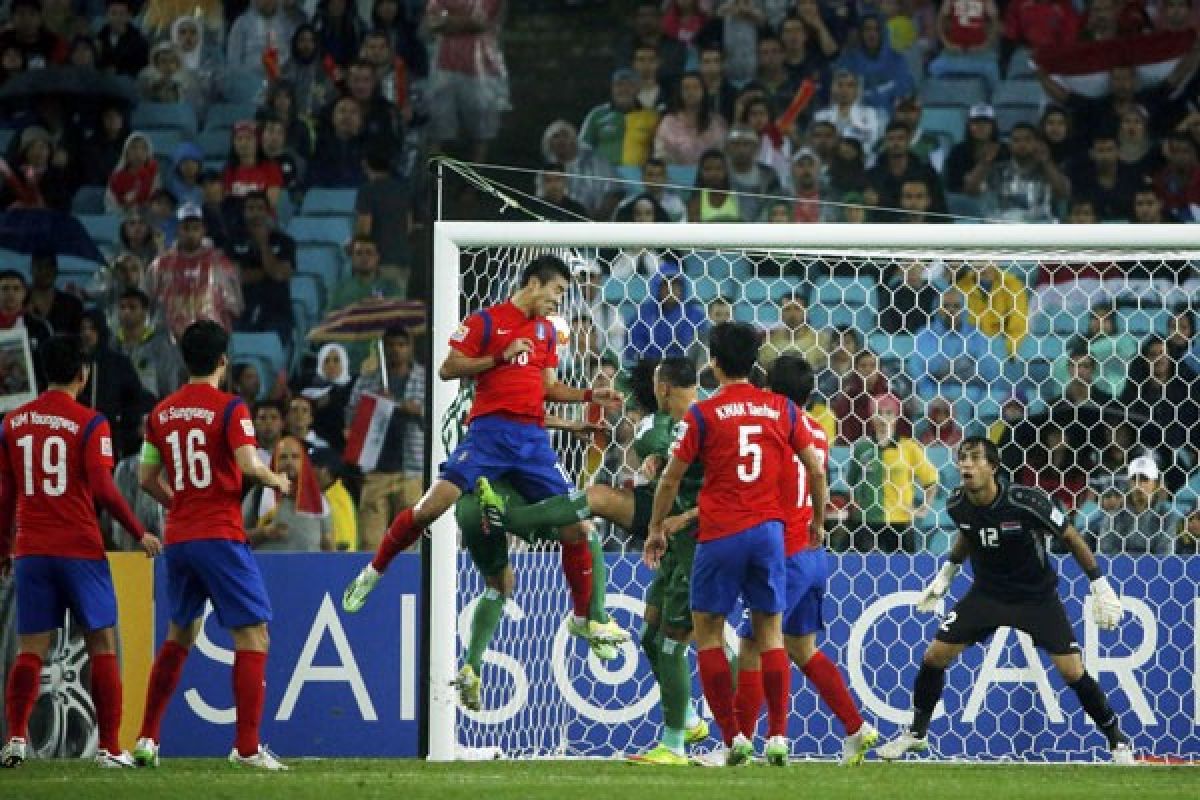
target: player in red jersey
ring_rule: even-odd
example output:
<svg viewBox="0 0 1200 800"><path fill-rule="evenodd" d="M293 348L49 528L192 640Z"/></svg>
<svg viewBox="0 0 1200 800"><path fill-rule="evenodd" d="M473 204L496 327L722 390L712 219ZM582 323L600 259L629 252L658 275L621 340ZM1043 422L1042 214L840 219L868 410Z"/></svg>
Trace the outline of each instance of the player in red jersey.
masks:
<svg viewBox="0 0 1200 800"><path fill-rule="evenodd" d="M0 578L14 570L17 605L18 654L9 675L5 703L9 740L0 755L0 766L12 768L26 760L29 719L39 693L42 662L67 610L84 629L92 670L91 692L99 727L99 748L94 761L101 767L133 767L133 760L118 747L122 692L116 650L117 604L95 507L101 505L140 542L148 557L161 551L159 539L145 531L112 482L113 446L108 422L102 415L75 400L89 378L89 369L84 363L78 336L54 336L43 345L41 354L49 387L40 397L6 414L0 433ZM15 553L12 532L16 520Z"/></svg>
<svg viewBox="0 0 1200 800"><path fill-rule="evenodd" d="M265 667L268 645L267 624L273 616L262 577L246 539L241 516L241 488L244 475L286 494L291 489L287 476L271 471L259 458L253 423L243 400L219 389L228 366L228 335L217 322L202 320L187 326L179 343L190 382L160 402L148 415L140 471L140 486L168 508L164 533L169 621L166 639L156 657L149 680L145 711L133 759L141 766L157 766L160 725L168 703L178 683L186 656L201 626L206 601L211 601L220 624L231 631L234 644L233 688L236 711L236 744L229 756L230 763L272 770L287 769L258 740L265 688Z"/></svg>
<svg viewBox="0 0 1200 800"><path fill-rule="evenodd" d="M466 434L441 468L439 476L415 506L398 514L379 546L375 558L344 590L343 609L356 613L394 557L413 544L427 527L454 505L464 493L472 491L480 478L505 479L530 503L571 492L572 487L559 464L544 427L544 403L596 403L616 409L622 398L615 389L579 389L562 384L557 377L557 338L554 324L545 316L557 310L570 283L569 267L555 255L542 255L529 262L520 275L519 288L509 301L470 315L450 339L450 352L439 371L441 380L475 379L476 391ZM570 589L573 612L567 623L572 634L587 638L594 648L625 642L629 636L609 619L589 618L592 590L592 556L582 522L559 529L563 569ZM513 587L503 585L503 574L488 578L488 587L506 595Z"/></svg>
<svg viewBox="0 0 1200 800"><path fill-rule="evenodd" d="M699 533L692 573L691 604L702 686L727 748L726 764L734 766L748 762L754 747L739 726L734 707L732 673L723 647L725 619L741 600L750 613L754 639L759 650L768 709L769 737L765 754L770 765L786 765L789 751L786 735L790 679L788 656L783 646L781 614L787 607L783 523L787 515L779 486L794 453L799 455L813 483L814 510L810 536L822 536L826 495L824 466L809 428L801 423L799 411L788 398L750 385L748 377L754 367L759 343L756 329L740 322L716 325L710 334L711 367L721 386L715 396L693 405L681 423L683 428L656 492L645 551L647 562L654 567L667 547L664 524L675 500L684 471L697 458L704 465L704 481L699 496Z"/></svg>
<svg viewBox="0 0 1200 800"><path fill-rule="evenodd" d="M787 558L787 609L784 614L782 626L785 647L793 662L816 687L819 694L843 724L847 734L844 742L842 764L861 765L867 751L878 741L879 735L873 726L864 722L837 666L816 647L816 634L823 629L822 606L828 574L823 532L813 525L815 501L808 474L799 460L794 458L783 470L781 492L788 514L785 524L785 554ZM805 410L814 384L813 371L803 357L794 353L783 353L768 370L767 385L771 390L791 400L801 412L801 421L810 431L824 465L828 463L829 439L815 418ZM742 622L735 705L742 731L752 739L757 726L764 693L759 653L748 624Z"/></svg>

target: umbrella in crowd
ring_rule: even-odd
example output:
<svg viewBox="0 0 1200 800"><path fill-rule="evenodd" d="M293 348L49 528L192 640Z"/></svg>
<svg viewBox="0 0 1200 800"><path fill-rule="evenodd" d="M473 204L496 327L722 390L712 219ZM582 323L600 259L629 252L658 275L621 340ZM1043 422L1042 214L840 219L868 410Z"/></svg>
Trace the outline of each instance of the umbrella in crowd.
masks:
<svg viewBox="0 0 1200 800"><path fill-rule="evenodd" d="M73 256L103 264L105 258L80 221L69 214L53 210L41 209L15 209L0 213L0 248L27 254L50 253L63 256Z"/></svg>
<svg viewBox="0 0 1200 800"><path fill-rule="evenodd" d="M31 70L15 75L0 88L0 105L27 107L39 98L50 96L66 96L85 99L100 103L117 102L130 107L136 104L138 98L135 84L129 79L112 75L89 67L67 66L54 66L41 69Z"/></svg>
<svg viewBox="0 0 1200 800"><path fill-rule="evenodd" d="M426 322L426 309L420 301L391 300L383 298L366 298L327 315L322 323L308 333L307 338L313 342L364 342L379 339L388 328L401 324L413 334L423 332Z"/></svg>

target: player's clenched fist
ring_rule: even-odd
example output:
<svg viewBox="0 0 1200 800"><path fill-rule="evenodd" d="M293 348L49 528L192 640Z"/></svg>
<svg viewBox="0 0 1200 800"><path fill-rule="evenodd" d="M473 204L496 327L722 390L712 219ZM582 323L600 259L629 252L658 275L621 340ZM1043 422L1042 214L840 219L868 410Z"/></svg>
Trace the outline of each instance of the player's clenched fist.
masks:
<svg viewBox="0 0 1200 800"><path fill-rule="evenodd" d="M662 523L652 523L644 547L644 561L649 567L657 569L661 560L667 549L667 542Z"/></svg>
<svg viewBox="0 0 1200 800"><path fill-rule="evenodd" d="M147 532L143 536L140 542L141 547L148 557L152 558L158 556L162 551L162 545L160 539L154 534Z"/></svg>
<svg viewBox="0 0 1200 800"><path fill-rule="evenodd" d="M525 338L516 338L504 350L501 357L505 362L509 362L515 359L522 353L532 352L533 348L532 340Z"/></svg>
<svg viewBox="0 0 1200 800"><path fill-rule="evenodd" d="M269 482L270 486L285 495L289 494L291 490L291 482L287 475L280 473L271 473L272 478Z"/></svg>
<svg viewBox="0 0 1200 800"><path fill-rule="evenodd" d="M607 411L616 411L621 409L624 404L624 396L618 391L611 388L597 388L592 391L591 402L598 404Z"/></svg>

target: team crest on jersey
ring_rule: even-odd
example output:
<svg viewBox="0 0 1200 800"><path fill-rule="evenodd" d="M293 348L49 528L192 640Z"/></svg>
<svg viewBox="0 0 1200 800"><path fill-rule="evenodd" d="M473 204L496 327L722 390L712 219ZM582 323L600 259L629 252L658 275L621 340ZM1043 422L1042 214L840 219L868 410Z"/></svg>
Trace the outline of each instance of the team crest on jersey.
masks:
<svg viewBox="0 0 1200 800"><path fill-rule="evenodd" d="M113 452L112 441L110 437L101 437L100 444L100 451L102 456L110 458L113 457Z"/></svg>
<svg viewBox="0 0 1200 800"><path fill-rule="evenodd" d="M1021 528L1021 525L1019 521L1006 521L1001 523L1000 528L1002 532L1019 532Z"/></svg>
<svg viewBox="0 0 1200 800"><path fill-rule="evenodd" d="M251 420L247 419L243 419L241 422L242 429L245 435L249 437L254 437L256 434Z"/></svg>
<svg viewBox="0 0 1200 800"><path fill-rule="evenodd" d="M540 321L536 324L536 339L544 341L546 338L545 323Z"/></svg>
<svg viewBox="0 0 1200 800"><path fill-rule="evenodd" d="M681 442L687 434L688 428L688 424L686 420L681 420L676 423L674 434L674 443L677 444Z"/></svg>
<svg viewBox="0 0 1200 800"><path fill-rule="evenodd" d="M461 324L458 327L450 337L451 341L462 343L466 339L469 332L468 326Z"/></svg>

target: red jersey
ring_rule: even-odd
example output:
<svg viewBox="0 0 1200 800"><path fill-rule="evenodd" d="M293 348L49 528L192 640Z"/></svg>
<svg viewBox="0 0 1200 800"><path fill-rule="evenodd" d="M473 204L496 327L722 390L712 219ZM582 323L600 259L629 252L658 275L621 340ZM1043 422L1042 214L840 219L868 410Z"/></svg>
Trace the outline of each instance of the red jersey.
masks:
<svg viewBox="0 0 1200 800"><path fill-rule="evenodd" d="M814 539L809 535L813 516L813 501L807 469L796 454L789 462L785 462L781 484L781 494L787 515L785 521L785 554L789 557L805 549L815 549L824 545L823 539ZM827 435L816 419L806 411L801 411L799 425L807 428L819 453L822 467L827 469L829 457L829 444Z"/></svg>
<svg viewBox="0 0 1200 800"><path fill-rule="evenodd" d="M3 445L0 449L0 468L5 474L5 483L16 493L16 556L52 556L86 559L104 559L105 549L98 523L93 492L87 478L89 469L99 466L110 472L113 466L113 446L109 425L104 416L79 403L64 392L52 390L7 414L0 429Z"/></svg>
<svg viewBox="0 0 1200 800"><path fill-rule="evenodd" d="M471 358L491 355L497 357L497 365L475 376L476 394L468 420L491 414L498 414L520 421L542 424L544 419L544 396L543 370L557 368L557 334L554 324L544 317L529 317L510 301L480 311L467 318L450 339L450 347ZM528 338L533 344L533 350L507 362L500 361L501 356L510 343L518 338Z"/></svg>
<svg viewBox="0 0 1200 800"><path fill-rule="evenodd" d="M792 455L813 443L812 433L806 425L800 424L797 408L786 397L743 383L725 385L713 396L692 406L682 421L683 429L672 450L672 456L689 463L699 459L704 467L704 480L699 496L699 542L705 542L739 533L769 520L785 521L786 516L780 489L781 481Z"/></svg>
<svg viewBox="0 0 1200 800"><path fill-rule="evenodd" d="M158 450L167 484L174 494L167 515L164 536L167 545L206 539L246 540L241 513L242 473L233 455L240 446L258 446L252 421L243 399L205 384L189 383L160 402L147 417L145 439Z"/></svg>
<svg viewBox="0 0 1200 800"><path fill-rule="evenodd" d="M982 0L949 0L948 23L945 36L953 44L964 49L982 46L987 40L989 5Z"/></svg>
<svg viewBox="0 0 1200 800"><path fill-rule="evenodd" d="M1005 14L1004 27L1004 36L1020 45L1025 45L1035 50L1044 47L1065 46L1075 41L1081 26L1081 19L1069 0L1015 0L1008 4Z"/></svg>
<svg viewBox="0 0 1200 800"><path fill-rule="evenodd" d="M265 192L269 189L283 187L284 181L282 172L276 163L265 160L253 166L230 165L225 168L222 178L226 193L234 197L244 197L255 191Z"/></svg>

